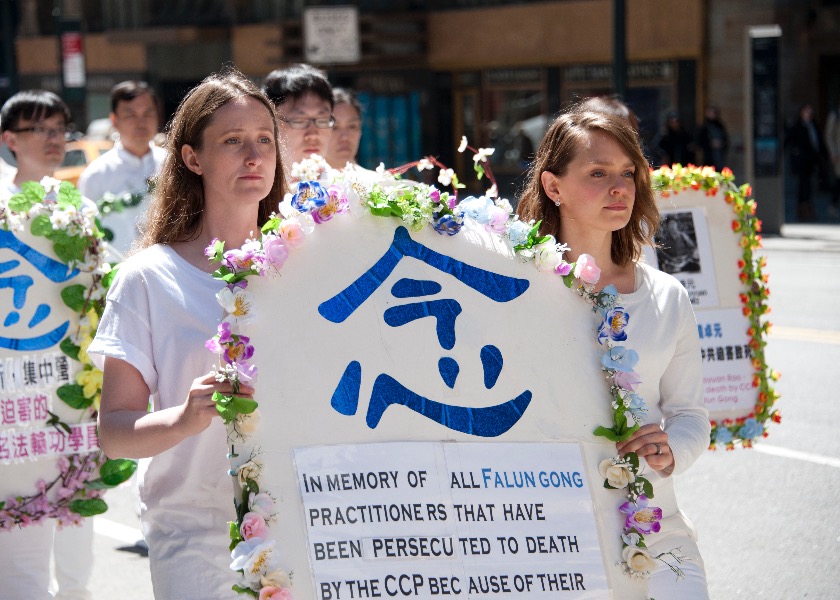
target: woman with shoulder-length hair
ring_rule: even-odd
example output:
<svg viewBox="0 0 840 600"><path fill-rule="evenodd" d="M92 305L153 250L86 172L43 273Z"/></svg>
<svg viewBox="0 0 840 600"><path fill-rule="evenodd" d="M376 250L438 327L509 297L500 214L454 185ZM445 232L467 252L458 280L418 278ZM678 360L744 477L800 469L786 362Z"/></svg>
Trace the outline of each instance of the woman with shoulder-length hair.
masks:
<svg viewBox="0 0 840 600"><path fill-rule="evenodd" d="M215 331L221 314L215 296L224 286L210 275L219 265L210 263L203 252L214 238L226 241L226 248L238 248L256 233L282 198L283 172L277 142L277 124L273 106L264 94L238 72L231 70L208 77L183 99L168 129L168 155L160 174L139 251L122 264L109 291L107 305L95 339L88 352L102 359L104 376L99 417L100 444L109 457L140 458L141 519L148 546L155 598L229 598L236 579L230 565L228 523L235 519L232 486L226 454L226 432L211 397L214 392L232 393L230 383L218 383L211 372L217 357L203 346ZM254 389L242 383L238 394L250 398Z"/></svg>
<svg viewBox="0 0 840 600"><path fill-rule="evenodd" d="M656 504L662 511L661 530L644 539L651 557L676 548L689 559L679 566L686 577L678 579L667 565L657 560L644 597L692 599L708 599L704 568L696 543L695 530L677 506L672 475L685 471L709 445L710 425L702 394L701 355L694 316L687 292L676 279L639 261L643 245L650 244L660 221L651 186L649 169L634 128L624 119L610 114L578 108L558 117L551 126L537 151L525 192L516 210L523 220L542 220L541 232L570 245L570 260L577 260L581 254L590 254L602 271L597 289L615 284L628 317L626 344L639 353L636 371L642 380L635 391L646 403L647 414L639 429L627 440L616 444L619 455L634 451L647 465L646 477L653 483Z"/></svg>

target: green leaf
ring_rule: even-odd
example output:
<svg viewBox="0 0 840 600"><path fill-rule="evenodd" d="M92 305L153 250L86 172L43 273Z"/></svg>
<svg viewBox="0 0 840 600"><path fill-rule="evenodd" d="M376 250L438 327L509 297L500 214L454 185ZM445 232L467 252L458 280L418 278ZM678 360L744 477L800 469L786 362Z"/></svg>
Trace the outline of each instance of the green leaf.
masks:
<svg viewBox="0 0 840 600"><path fill-rule="evenodd" d="M235 547L242 539L240 531L237 523L232 521L229 524L229 534L231 542L228 549L232 551Z"/></svg>
<svg viewBox="0 0 840 600"><path fill-rule="evenodd" d="M103 276L102 280L102 284L106 289L110 287L116 274L118 270L118 267L113 267L110 271Z"/></svg>
<svg viewBox="0 0 840 600"><path fill-rule="evenodd" d="M108 507L106 502L100 498L92 498L94 499L76 500L72 501L69 506L70 510L85 517L89 517L104 513L107 511Z"/></svg>
<svg viewBox="0 0 840 600"><path fill-rule="evenodd" d="M74 383L75 384L65 384L59 387L56 392L60 399L72 408L77 409L83 409L89 407L92 403L94 399L85 397L84 395L82 386Z"/></svg>
<svg viewBox="0 0 840 600"><path fill-rule="evenodd" d="M74 311L80 313L84 310L86 302L85 296L87 289L84 285L79 284L66 287L62 289L61 294L62 299L66 305Z"/></svg>
<svg viewBox="0 0 840 600"><path fill-rule="evenodd" d="M242 587L237 584L232 585L232 590L240 594L248 594L254 597L258 597L258 592L255 591L248 587Z"/></svg>
<svg viewBox="0 0 840 600"><path fill-rule="evenodd" d="M62 231L55 231L51 239L53 239L53 248L58 258L63 262L68 263L73 260L80 261L84 260L84 254L87 247L87 240L82 237L68 235Z"/></svg>
<svg viewBox="0 0 840 600"><path fill-rule="evenodd" d="M31 222L30 231L34 236L47 237L53 232L53 227L51 222L49 216L45 214L40 214Z"/></svg>
<svg viewBox="0 0 840 600"><path fill-rule="evenodd" d="M234 396L231 404L234 409L240 414L252 414L259 404L254 400L236 396Z"/></svg>
<svg viewBox="0 0 840 600"><path fill-rule="evenodd" d="M653 498L654 496L653 488L651 482L644 478L638 479L641 481L644 493L648 498Z"/></svg>
<svg viewBox="0 0 840 600"><path fill-rule="evenodd" d="M280 220L277 216L271 218L263 225L261 229L262 233L267 233L275 231L279 228Z"/></svg>
<svg viewBox="0 0 840 600"><path fill-rule="evenodd" d="M60 343L59 347L66 355L75 360L79 361L79 353L81 349L80 347L73 343L70 337L67 337Z"/></svg>
<svg viewBox="0 0 840 600"><path fill-rule="evenodd" d="M619 441L619 437L613 429L609 429L602 426L598 426L593 432L595 436L604 437L615 442Z"/></svg>
<svg viewBox="0 0 840 600"><path fill-rule="evenodd" d="M12 196L8 203L8 208L14 212L24 212L30 210L33 205L41 201L46 194L46 190L38 182L32 181L26 181L21 186L21 192Z"/></svg>
<svg viewBox="0 0 840 600"><path fill-rule="evenodd" d="M108 459L100 468L100 476L104 483L109 486L114 487L128 480L134 473L137 467L137 462L129 459Z"/></svg>
<svg viewBox="0 0 840 600"><path fill-rule="evenodd" d="M67 181L63 181L60 185L56 201L59 208L66 211L69 208L80 209L82 202L82 196L76 187L71 183Z"/></svg>

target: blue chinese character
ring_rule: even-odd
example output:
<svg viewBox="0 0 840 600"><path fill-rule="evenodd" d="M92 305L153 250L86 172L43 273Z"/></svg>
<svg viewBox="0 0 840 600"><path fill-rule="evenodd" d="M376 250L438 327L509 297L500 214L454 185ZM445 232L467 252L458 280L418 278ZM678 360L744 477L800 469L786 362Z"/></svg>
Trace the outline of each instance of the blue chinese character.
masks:
<svg viewBox="0 0 840 600"><path fill-rule="evenodd" d="M32 265L39 272L54 283L63 283L75 277L79 273L77 269L70 270L66 265L39 252L21 241L11 232L0 230L0 248L6 248L16 253ZM63 338L69 327L69 320L50 331L33 337L19 338L0 336L0 348L22 351L42 350L54 346ZM12 302L14 309L7 314L3 322L3 327L11 327L20 321L20 310L25 307L27 291L35 283L29 275L17 275L19 276L0 277L0 289L11 289L13 293ZM27 325L29 329L33 329L47 318L51 312L50 306L41 304L36 307ZM10 260L0 263L0 275L21 266L20 260Z"/></svg>
<svg viewBox="0 0 840 600"><path fill-rule="evenodd" d="M412 257L455 278L495 302L507 302L521 296L529 287L528 281L486 271L439 253L411 239L405 227L397 227L393 242L383 256L367 271L342 291L319 305L319 313L330 322L342 323L373 294L392 273L403 257ZM521 418L531 401L532 393L527 389L513 399L498 405L478 408L449 405L421 396L406 387L388 374L382 373L375 380L366 417L367 426L375 429L388 406L399 404L450 429L482 437L494 437L505 433ZM435 318L437 339L443 349L451 350L456 343L455 322L462 311L460 303L453 299L425 299L389 308L384 312L384 320L390 327L398 327L429 316ZM332 397L332 407L341 414L354 415L357 411L361 381L361 364L352 360L346 368ZM438 294L443 287L436 282L402 278L392 287L391 294L397 298L419 298ZM484 385L488 390L494 387L503 367L503 357L499 348L486 344L479 353L484 371ZM438 363L439 374L448 387L453 388L460 370L458 363L450 357L442 357Z"/></svg>

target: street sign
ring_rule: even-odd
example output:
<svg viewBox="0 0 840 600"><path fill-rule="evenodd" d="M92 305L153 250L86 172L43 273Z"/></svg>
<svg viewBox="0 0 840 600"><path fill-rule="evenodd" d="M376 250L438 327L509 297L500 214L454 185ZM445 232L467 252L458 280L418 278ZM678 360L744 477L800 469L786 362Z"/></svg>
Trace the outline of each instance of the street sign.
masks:
<svg viewBox="0 0 840 600"><path fill-rule="evenodd" d="M316 7L304 9L303 20L304 47L306 61L313 64L356 63L361 59L358 11L356 6L338 6L336 7Z"/></svg>

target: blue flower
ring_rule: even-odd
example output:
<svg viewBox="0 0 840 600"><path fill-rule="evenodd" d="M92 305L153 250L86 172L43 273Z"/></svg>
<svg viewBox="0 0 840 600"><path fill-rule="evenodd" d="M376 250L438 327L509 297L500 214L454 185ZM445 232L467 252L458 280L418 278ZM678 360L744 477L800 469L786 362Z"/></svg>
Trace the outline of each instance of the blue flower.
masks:
<svg viewBox="0 0 840 600"><path fill-rule="evenodd" d="M732 433L728 428L724 427L718 427L715 438L716 443L721 444L728 444L732 441L733 437Z"/></svg>
<svg viewBox="0 0 840 600"><path fill-rule="evenodd" d="M624 330L629 321L629 313L626 312L623 307L617 306L607 312L599 329L598 336L599 343L608 338L615 342L625 341L628 337Z"/></svg>
<svg viewBox="0 0 840 600"><path fill-rule="evenodd" d="M459 203L459 207L464 215L480 224L487 224L490 219L490 210L494 205L492 201L484 196L477 197L469 196Z"/></svg>
<svg viewBox="0 0 840 600"><path fill-rule="evenodd" d="M625 399L625 405L637 423L642 423L647 412L646 405L642 397L635 393L629 393Z"/></svg>
<svg viewBox="0 0 840 600"><path fill-rule="evenodd" d="M757 422L755 418L748 418L739 431L739 435L744 439L752 439L760 436L763 434L764 430L763 426Z"/></svg>
<svg viewBox="0 0 840 600"><path fill-rule="evenodd" d="M614 306L618 298L618 291L614 284L609 284L596 296L596 305L602 316L605 316L608 310Z"/></svg>
<svg viewBox="0 0 840 600"><path fill-rule="evenodd" d="M639 359L637 352L631 349L628 349L622 346L615 346L607 351L602 357L602 366L607 369L615 371L631 372Z"/></svg>
<svg viewBox="0 0 840 600"><path fill-rule="evenodd" d="M440 235L446 234L450 236L457 234L463 225L453 216L448 214L441 217L441 218L434 222L433 227Z"/></svg>
<svg viewBox="0 0 840 600"><path fill-rule="evenodd" d="M329 194L326 188L317 181L302 181L297 184L297 192L292 196L291 205L297 210L303 212L308 212L316 208L325 206L329 200Z"/></svg>
<svg viewBox="0 0 840 600"><path fill-rule="evenodd" d="M508 230L508 236L511 243L514 247L525 244L528 239L528 235L532 227L521 221L515 221L510 224Z"/></svg>

